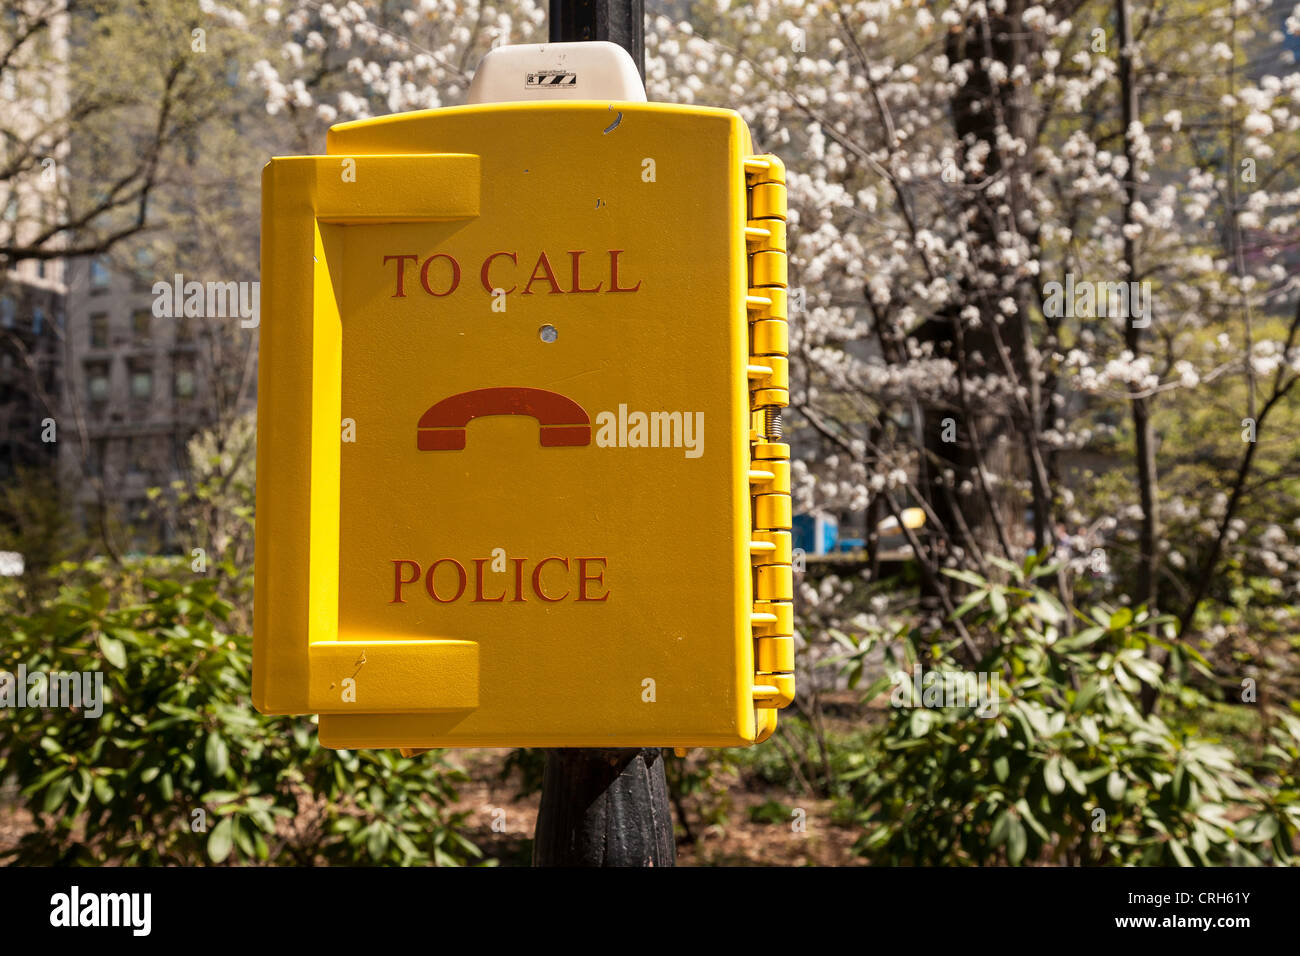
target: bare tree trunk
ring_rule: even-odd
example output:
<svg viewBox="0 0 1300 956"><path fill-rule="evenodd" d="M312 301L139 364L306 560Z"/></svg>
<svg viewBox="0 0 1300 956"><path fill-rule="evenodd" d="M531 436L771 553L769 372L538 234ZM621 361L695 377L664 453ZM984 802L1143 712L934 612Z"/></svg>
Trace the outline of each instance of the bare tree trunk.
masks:
<svg viewBox="0 0 1300 956"><path fill-rule="evenodd" d="M1008 557L1017 561L1026 544L1022 494L1013 483L1028 478L1032 498L1033 546L1041 551L1046 546L1052 506L1040 444L1042 416L1038 369L1030 327L1030 288L998 256L1000 233L1020 231L1020 217L1028 204L1022 170L1015 157L1003 154L998 130L1032 143L1033 123L1026 92L1016 85L996 82L990 71L996 61L1009 77L1030 61L1032 49L1018 26L1025 3L1014 0L1003 15L971 16L963 30L950 33L946 49L950 61L970 60L972 76L953 100L954 132L963 144L985 143L989 148L983 177L1005 179L1006 191L996 205L972 189L976 210L970 225L978 237L977 270L1000 277L996 284L984 285L973 275L961 278L962 301L976 306L981 314L978 328L964 328L960 307L947 310L929 320L937 354L952 357L962 378L996 374L1014 382L1013 395L1002 408L962 409L961 441L943 440L943 422L947 409L927 409L926 450L941 462L929 483L934 509L946 519L948 507L936 483L950 469L958 482L967 481L983 492L969 495L959 504L974 539L962 541L970 551L1011 551ZM1001 300L1007 296L1016 301L1015 315L1008 318L1001 313ZM944 523L956 528L962 523L952 520Z"/></svg>
<svg viewBox="0 0 1300 956"><path fill-rule="evenodd" d="M1140 383L1129 383L1135 438L1135 458L1142 512L1136 582L1135 604L1144 604L1153 615L1157 612L1159 559L1158 546L1159 529L1157 471L1154 434L1151 419L1150 399L1140 394ZM1119 46L1119 74L1125 154L1127 165L1123 182L1125 193L1123 214L1125 281L1135 281L1137 276L1135 239L1129 227L1135 224L1134 208L1138 198L1136 146L1133 137L1133 124L1138 121L1138 104L1132 46L1133 40L1129 3L1125 0L1116 0ZM1142 354L1142 331L1132 319L1131 309L1125 308L1125 344L1135 360ZM1155 689L1144 684L1141 696L1144 711L1149 712L1154 705ZM1131 296L1125 301L1131 304Z"/></svg>

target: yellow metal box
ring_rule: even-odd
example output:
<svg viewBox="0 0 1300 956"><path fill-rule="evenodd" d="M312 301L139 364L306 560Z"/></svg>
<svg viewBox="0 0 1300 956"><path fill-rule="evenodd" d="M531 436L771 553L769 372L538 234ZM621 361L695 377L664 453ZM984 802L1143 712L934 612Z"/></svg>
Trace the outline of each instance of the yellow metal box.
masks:
<svg viewBox="0 0 1300 956"><path fill-rule="evenodd" d="M784 169L774 157L752 157L748 130L734 111L653 104L575 101L479 105L413 113L335 126L324 156L275 158L264 168L256 564L254 702L265 713L320 713L320 739L331 747L570 746L702 746L746 744L768 735L792 693L788 448L765 434L764 411L786 403Z"/></svg>

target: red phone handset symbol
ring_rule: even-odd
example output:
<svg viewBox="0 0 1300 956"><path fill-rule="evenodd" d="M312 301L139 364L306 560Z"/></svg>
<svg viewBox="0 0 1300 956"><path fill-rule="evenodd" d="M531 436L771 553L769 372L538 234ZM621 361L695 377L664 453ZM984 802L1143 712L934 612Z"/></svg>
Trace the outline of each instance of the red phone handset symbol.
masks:
<svg viewBox="0 0 1300 956"><path fill-rule="evenodd" d="M473 418L496 415L526 415L534 418L539 422L540 442L543 447L585 446L590 444L591 434L590 418L581 406L563 395L542 389L522 387L490 387L457 394L437 402L424 413L418 423L417 437L418 449L424 451L465 449L466 427Z"/></svg>

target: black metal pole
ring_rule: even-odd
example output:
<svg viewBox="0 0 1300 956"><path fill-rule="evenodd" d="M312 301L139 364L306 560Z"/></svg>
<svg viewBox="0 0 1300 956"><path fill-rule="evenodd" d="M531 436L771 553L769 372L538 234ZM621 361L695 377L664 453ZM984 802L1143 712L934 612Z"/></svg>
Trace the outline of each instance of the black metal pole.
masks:
<svg viewBox="0 0 1300 956"><path fill-rule="evenodd" d="M628 51L636 65L644 83L644 0L551 0L549 11L549 40L553 42L604 40L616 43Z"/></svg>
<svg viewBox="0 0 1300 956"><path fill-rule="evenodd" d="M675 838L662 752L656 748L636 749L548 749L540 809L535 832L533 862L535 866L620 867L671 866L675 865ZM550 0L550 42L608 40L628 49L644 80L644 0Z"/></svg>
<svg viewBox="0 0 1300 956"><path fill-rule="evenodd" d="M533 863L537 866L612 867L662 867L675 865L675 840L662 754L658 748L637 749L548 749L540 809L535 833Z"/></svg>

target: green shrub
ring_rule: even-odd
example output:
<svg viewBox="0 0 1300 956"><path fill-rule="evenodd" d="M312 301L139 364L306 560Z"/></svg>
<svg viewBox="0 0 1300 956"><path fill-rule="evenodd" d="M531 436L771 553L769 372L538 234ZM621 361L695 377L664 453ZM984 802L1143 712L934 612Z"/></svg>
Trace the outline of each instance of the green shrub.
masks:
<svg viewBox="0 0 1300 956"><path fill-rule="evenodd" d="M867 722L860 727L830 729L819 734L817 727L809 718L791 708L781 713L775 734L764 745L732 750L735 764L749 788L774 788L789 794L803 794L814 797L834 797L842 795L849 783L869 773L876 758L876 734Z"/></svg>
<svg viewBox="0 0 1300 956"><path fill-rule="evenodd" d="M750 822L778 825L788 824L792 816L792 808L776 800L770 799L760 804L752 806L747 810L747 815Z"/></svg>
<svg viewBox="0 0 1300 956"><path fill-rule="evenodd" d="M1285 714L1258 766L1246 766L1227 748L1200 735L1183 695L1172 693L1146 652L1150 643L1170 644L1149 635L1152 628L1168 636L1170 622L1127 609L1074 612L1081 626L1070 635L1065 631L1067 609L1034 581L1055 569L1036 566L1032 557L1023 569L1002 562L1012 584L995 584L967 572L952 573L974 589L957 611L983 655L973 664L959 662L952 633L869 634L859 640L838 636L849 648L846 666L860 673L868 653L882 645L893 669L867 691L868 699L900 686L898 670L911 679L916 663L926 672L981 672L998 678L995 714L979 716L978 700L963 706L911 707L906 694L894 689L880 744L885 755L855 790L858 823L866 830L856 849L878 863L938 865L1049 862L1076 864L1202 865L1290 861L1300 818L1295 779L1300 720ZM1140 681L1160 689L1163 707L1145 716L1139 704Z"/></svg>
<svg viewBox="0 0 1300 956"><path fill-rule="evenodd" d="M543 789L547 750L540 748L515 748L507 755L497 775L497 780L502 783L508 782L512 776L517 776L517 788L514 795L517 800L541 794Z"/></svg>
<svg viewBox="0 0 1300 956"><path fill-rule="evenodd" d="M727 823L732 809L730 787L736 775L736 755L739 751L732 748L689 748L684 756L677 756L673 749L662 750L667 788L676 813L676 823L688 843L695 843L703 829L713 826L722 827Z"/></svg>
<svg viewBox="0 0 1300 956"><path fill-rule="evenodd" d="M12 709L0 714L0 779L16 779L22 801L37 823L11 854L13 862L28 864L156 864L237 863L458 864L475 858L479 851L456 830L462 817L447 810L462 774L436 753L406 760L394 752L332 752L317 745L312 717L263 717L253 709L250 696L251 639L223 629L232 609L219 595L216 576L188 574L188 566L152 559L117 570L102 564L58 569L67 580L57 596L26 616L0 613L0 670L50 673L88 671L101 674L107 699L97 720L72 709L48 707Z"/></svg>

